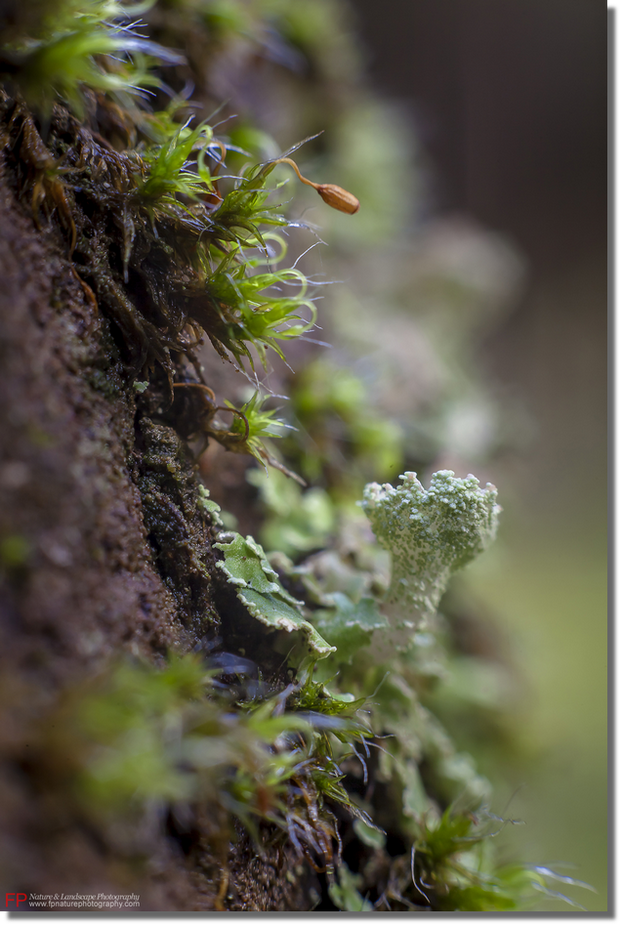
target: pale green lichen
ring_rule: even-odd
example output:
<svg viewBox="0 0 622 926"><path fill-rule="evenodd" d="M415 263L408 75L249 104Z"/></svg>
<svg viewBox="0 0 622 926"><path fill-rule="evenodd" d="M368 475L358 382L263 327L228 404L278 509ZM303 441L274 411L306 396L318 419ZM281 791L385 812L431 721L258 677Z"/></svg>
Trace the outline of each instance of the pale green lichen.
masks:
<svg viewBox="0 0 622 926"><path fill-rule="evenodd" d="M250 535L245 538L234 532L223 532L214 547L223 552L225 558L217 562L217 567L227 576L227 581L236 587L237 596L251 615L271 629L288 632L300 632L306 636L308 654L315 659L326 656L335 650L302 615L302 604L287 592L278 579L278 575L270 565L263 549Z"/></svg>
<svg viewBox="0 0 622 926"><path fill-rule="evenodd" d="M211 499L209 491L206 487L201 484L198 487L198 506L209 518L214 528L219 530L224 528L224 522L221 515L222 511L221 506L212 499Z"/></svg>
<svg viewBox="0 0 622 926"><path fill-rule="evenodd" d="M250 536L244 538L237 532L223 530L224 524L220 506L210 498L209 490L200 485L198 504L210 519L219 540L212 545L224 554L224 558L215 564L224 574L228 582L235 587L237 596L250 614L270 629L293 633L301 633L306 639L306 653L312 661L327 656L335 650L302 615L303 604L288 593L279 580L277 572L271 566L261 545Z"/></svg>
<svg viewBox="0 0 622 926"><path fill-rule="evenodd" d="M451 471L439 471L432 476L429 489L425 490L415 473L408 472L401 476L402 484L399 488L373 483L366 486L362 506L381 545L390 551L392 559L392 577L385 599L385 608L394 617L394 626L413 627L435 613L452 573L464 566L485 549L495 536L500 508L496 503L497 489L488 483L483 490L474 476L459 478Z"/></svg>

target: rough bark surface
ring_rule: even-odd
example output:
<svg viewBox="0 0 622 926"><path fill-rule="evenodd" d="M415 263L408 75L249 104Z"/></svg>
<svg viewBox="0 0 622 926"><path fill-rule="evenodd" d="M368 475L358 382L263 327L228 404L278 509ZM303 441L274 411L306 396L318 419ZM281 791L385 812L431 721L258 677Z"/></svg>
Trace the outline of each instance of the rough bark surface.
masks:
<svg viewBox="0 0 622 926"><path fill-rule="evenodd" d="M61 795L54 755L46 749L46 737L36 734L38 722L59 695L96 673L113 654L128 653L157 662L170 650L185 650L219 620L214 604L208 527L194 504L198 484L192 456L172 428L137 413L134 390L115 359L114 336L105 317L65 256L67 246L58 223L37 228L29 203L21 201L6 170L0 177L0 615L2 631L0 740L3 768L0 802L0 866L6 891L140 893L142 910L300 910L309 907L299 888L284 877L294 862L282 849L256 858L246 838L236 839L215 858L213 848L195 838L190 849L164 829L139 835L144 854L131 852L131 860L88 828Z"/></svg>

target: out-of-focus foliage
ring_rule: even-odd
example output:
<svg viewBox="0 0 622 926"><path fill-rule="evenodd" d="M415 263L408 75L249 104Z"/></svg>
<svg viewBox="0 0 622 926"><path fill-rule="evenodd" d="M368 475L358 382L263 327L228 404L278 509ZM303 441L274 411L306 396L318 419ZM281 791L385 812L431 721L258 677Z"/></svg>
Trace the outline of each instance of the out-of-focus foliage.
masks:
<svg viewBox="0 0 622 926"><path fill-rule="evenodd" d="M259 821L268 821L284 831L303 852L320 856L324 853L331 864L335 819L323 802L326 796L349 807L351 802L340 784L340 773L333 756L335 743L342 757L370 734L363 720L357 719L356 706L325 700L323 713L317 710L317 696L303 683L284 695L266 696L256 681L247 683L245 699L236 706L232 694L216 677L220 672L195 655L172 657L161 671L143 664L122 663L113 672L69 693L54 717L53 727L62 726L61 735L50 728L40 736L46 753L40 757L43 767L66 760L65 751L71 749L72 773L63 783L93 823L103 826L107 837L116 843L132 839L132 831L148 833L165 805L181 820L188 816L190 806L198 801L212 808L214 845L231 836L230 815L236 816L249 828L260 846ZM227 674L247 675L250 661L230 659L226 667ZM298 703L309 703L309 710L286 710L287 696L293 692ZM363 816L354 805L352 811Z"/></svg>

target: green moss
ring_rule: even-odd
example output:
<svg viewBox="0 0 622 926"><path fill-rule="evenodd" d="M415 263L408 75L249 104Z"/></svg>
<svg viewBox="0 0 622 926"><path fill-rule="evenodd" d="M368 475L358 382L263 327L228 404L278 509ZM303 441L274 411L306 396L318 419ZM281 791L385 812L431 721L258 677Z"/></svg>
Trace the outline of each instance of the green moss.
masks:
<svg viewBox="0 0 622 926"><path fill-rule="evenodd" d="M132 8L114 0L82 0L80 4L67 0L46 7L42 4L44 16L34 15L23 22L27 35L15 34L5 54L13 66L11 70L29 104L37 108L45 115L49 115L54 102L59 98L69 103L79 117L85 114L85 91L94 90L111 94L121 102L138 92L138 88L159 83L149 68L149 57L155 55L168 60L179 60L178 56L145 40L133 27L132 18L147 7L143 3Z"/></svg>
<svg viewBox="0 0 622 926"><path fill-rule="evenodd" d="M345 363L323 356L305 367L291 382L291 402L292 416L300 432L287 439L287 451L307 480L324 480L332 499L351 502L358 498L366 482L373 478L390 478L400 471L403 453L402 446L403 438L400 427L376 406L372 388Z"/></svg>
<svg viewBox="0 0 622 926"><path fill-rule="evenodd" d="M319 712L286 709L283 696L234 704L230 693L212 680L218 672L197 655L171 656L167 665L160 669L140 663L123 663L67 694L34 742L41 746L42 768L69 762L62 783L79 806L81 814L108 839L113 838L117 846L131 845L131 833L140 823L153 825L154 808L168 807L173 815L187 818L201 808L211 821L204 836L214 843L231 838L233 817L244 823L262 852L261 822L280 833L280 840L290 839L301 854L331 865L337 821L325 803L329 797L358 812L339 783L343 776L333 756L332 739L345 742L362 736L366 728L354 719L355 707L344 708L338 717L326 717Z"/></svg>

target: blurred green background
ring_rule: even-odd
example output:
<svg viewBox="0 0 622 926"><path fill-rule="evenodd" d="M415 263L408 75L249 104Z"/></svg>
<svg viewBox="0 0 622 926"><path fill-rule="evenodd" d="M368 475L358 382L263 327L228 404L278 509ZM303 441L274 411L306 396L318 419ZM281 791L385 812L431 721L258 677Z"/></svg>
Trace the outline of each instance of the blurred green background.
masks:
<svg viewBox="0 0 622 926"><path fill-rule="evenodd" d="M393 0L381 10L370 0L358 0L354 6L374 84L397 102L416 132L427 216L472 221L507 238L523 263L523 280L513 306L488 331L476 360L513 428L523 429L513 444L474 471L497 484L504 509L499 542L468 574L469 588L509 634L513 659L520 670L523 695L516 709L516 732L528 761L515 769L513 786L523 785L506 812L526 825L508 828L501 837L509 848L522 845L525 857L591 883L599 893L572 894L591 911L607 910L607 384L607 174L607 9L588 0L466 0ZM563 910L565 906L546 900L541 910Z"/></svg>

